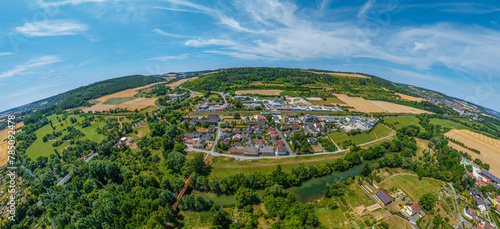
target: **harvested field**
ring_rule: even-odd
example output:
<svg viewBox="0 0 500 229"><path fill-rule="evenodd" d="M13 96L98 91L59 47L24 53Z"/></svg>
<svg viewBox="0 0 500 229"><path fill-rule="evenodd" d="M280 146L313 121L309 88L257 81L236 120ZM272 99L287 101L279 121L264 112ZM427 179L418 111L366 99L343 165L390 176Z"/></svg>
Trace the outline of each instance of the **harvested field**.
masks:
<svg viewBox="0 0 500 229"><path fill-rule="evenodd" d="M85 107L81 108L83 112L87 112L91 111L93 112L100 111L105 111L110 109L121 108L126 108L129 110L142 109L155 104L156 98L139 98L133 99L136 94L141 90L163 82L159 82L144 86L125 90L108 95L106 95L94 100L90 100L94 103L97 102L96 104L90 107Z"/></svg>
<svg viewBox="0 0 500 229"><path fill-rule="evenodd" d="M10 129L6 128L8 129L0 130L0 167L1 167L7 164L8 160L8 142L3 140L8 139L9 134L10 133L8 133ZM24 126L23 122L16 124L15 130L16 128L16 130ZM21 131L16 131L19 132Z"/></svg>
<svg viewBox="0 0 500 229"><path fill-rule="evenodd" d="M351 106L362 112L373 113L380 113L385 111L381 109L381 108L369 102L361 97L350 97L344 94L334 94L336 97L344 102L349 106Z"/></svg>
<svg viewBox="0 0 500 229"><path fill-rule="evenodd" d="M395 93L403 99L406 100L411 101L415 101L419 102L424 100L424 99L411 96L399 93Z"/></svg>
<svg viewBox="0 0 500 229"><path fill-rule="evenodd" d="M432 113L427 111L407 106L392 103L383 101L379 101L367 100L361 97L350 97L344 94L333 94L338 98L344 102L349 106L356 108L356 110L367 113L409 113L413 114L428 113Z"/></svg>
<svg viewBox="0 0 500 229"><path fill-rule="evenodd" d="M500 177L500 141L486 136L482 134L477 133L467 130L458 130L454 129L445 134L445 135L462 143L471 148L479 150L482 154L473 153L469 153L473 159L479 158L481 161L490 165L490 172ZM451 143L450 146L454 146Z"/></svg>
<svg viewBox="0 0 500 229"><path fill-rule="evenodd" d="M276 90L272 89L274 90L240 90L235 92L237 96L238 95L250 94L267 95L279 95L284 90Z"/></svg>
<svg viewBox="0 0 500 229"><path fill-rule="evenodd" d="M343 73L327 72L321 72L309 71L307 72L312 72L318 74L326 74L338 77L348 77L365 78L370 78L370 77L358 74L352 73Z"/></svg>
<svg viewBox="0 0 500 229"><path fill-rule="evenodd" d="M387 112L392 113L404 113L419 114L424 113L431 114L432 112L427 111L416 108L411 107L392 103L383 101L373 101L369 100L369 102L379 107Z"/></svg>
<svg viewBox="0 0 500 229"><path fill-rule="evenodd" d="M192 78L188 78L184 79L168 84L164 85L167 87L175 88L184 83L185 82L193 80L198 79L198 77L194 77Z"/></svg>

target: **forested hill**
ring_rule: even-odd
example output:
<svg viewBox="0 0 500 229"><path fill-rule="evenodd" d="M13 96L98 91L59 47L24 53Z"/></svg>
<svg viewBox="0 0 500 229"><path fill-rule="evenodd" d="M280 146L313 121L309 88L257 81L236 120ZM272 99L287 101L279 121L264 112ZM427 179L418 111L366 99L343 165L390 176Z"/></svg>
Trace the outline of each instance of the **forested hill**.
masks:
<svg viewBox="0 0 500 229"><path fill-rule="evenodd" d="M101 81L77 88L51 97L31 103L27 105L20 107L24 109L35 108L39 108L42 104L47 106L58 104L60 109L66 109L90 105L87 100L95 99L105 95L132 88L138 87L157 82L163 81L164 79L160 77L137 75L130 75ZM12 110L19 109L19 108L16 108Z"/></svg>
<svg viewBox="0 0 500 229"><path fill-rule="evenodd" d="M237 90L256 89L278 89L288 91L300 91L304 92L298 94L305 95L306 92L317 89L318 93L309 93L309 96L314 96L323 97L319 91L323 91L326 93L343 93L353 96L360 96L366 99L387 101L399 103L397 93L401 93L417 97L424 95L435 100L447 100L462 103L467 103L482 113L499 117L499 113L487 108L449 96L439 92L404 84L391 82L391 81L369 74L331 71L311 69L295 69L260 67L243 67L241 68L234 68L224 69L195 80L185 83L184 87L197 91L216 91L233 92ZM431 111L437 113L441 113L430 102L423 102L423 104L416 106L412 104L403 103L403 105L408 105Z"/></svg>

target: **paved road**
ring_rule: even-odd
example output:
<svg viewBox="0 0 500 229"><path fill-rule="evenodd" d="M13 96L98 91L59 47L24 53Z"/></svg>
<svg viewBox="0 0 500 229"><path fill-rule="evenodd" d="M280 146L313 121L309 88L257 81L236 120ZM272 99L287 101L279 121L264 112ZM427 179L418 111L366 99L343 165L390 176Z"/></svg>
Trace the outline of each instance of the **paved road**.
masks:
<svg viewBox="0 0 500 229"><path fill-rule="evenodd" d="M213 146L212 150L207 150L195 148L188 146L188 151L192 151L208 153L212 155L213 156L221 156L232 157L238 160L244 160L265 159L274 159L287 158L296 157L299 155L293 154L286 155L280 156L253 156L235 155L231 154L219 153L214 151L215 143L214 144L214 148ZM302 157L329 154L335 154L349 151L350 149L349 147L348 149L340 150L333 152L326 152L310 154L304 154L298 156ZM369 142L358 145L359 146L361 146L369 144L386 139L387 138L394 136L395 135L391 135L386 137L385 137ZM219 133L217 133L217 136L219 136Z"/></svg>
<svg viewBox="0 0 500 229"><path fill-rule="evenodd" d="M215 152L216 143L217 144L221 134L221 130L220 126L222 122L222 118L220 122L218 122L218 124L216 133L216 137L213 145L210 151L208 152L213 153Z"/></svg>
<svg viewBox="0 0 500 229"><path fill-rule="evenodd" d="M451 182L446 182L451 188L456 205L456 210L457 208L459 222L460 226L464 225L461 223L463 223L469 227L473 228L473 225L466 220L464 220L462 215L461 215L458 203L458 199L456 193L456 192Z"/></svg>
<svg viewBox="0 0 500 229"><path fill-rule="evenodd" d="M226 108L228 104L227 102L225 96L223 92L218 92L216 93L220 94L224 101L225 105Z"/></svg>
<svg viewBox="0 0 500 229"><path fill-rule="evenodd" d="M288 155L291 156L296 156L296 154L291 148L286 140L282 134L281 131L277 130L279 129L277 127L276 130L281 139L284 143L284 144L287 149L289 153Z"/></svg>

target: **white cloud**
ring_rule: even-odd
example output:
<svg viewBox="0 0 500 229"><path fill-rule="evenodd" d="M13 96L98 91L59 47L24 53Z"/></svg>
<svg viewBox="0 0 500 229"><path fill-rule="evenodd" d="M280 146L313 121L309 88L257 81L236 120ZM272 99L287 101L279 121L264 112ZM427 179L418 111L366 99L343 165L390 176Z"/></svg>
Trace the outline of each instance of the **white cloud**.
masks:
<svg viewBox="0 0 500 229"><path fill-rule="evenodd" d="M236 58L250 60L265 59L265 58L254 54L237 52L231 51L223 51L213 50L209 50L207 51L203 51L206 53L210 53L224 55L231 56Z"/></svg>
<svg viewBox="0 0 500 229"><path fill-rule="evenodd" d="M191 38L190 36L186 36L182 35L169 33L157 28L156 28L152 30L154 31L153 32L157 33L161 35L172 37L179 38Z"/></svg>
<svg viewBox="0 0 500 229"><path fill-rule="evenodd" d="M71 5L76 5L86 3L96 3L108 1L110 0L73 0L55 1L49 1L39 0L37 4L43 7L52 6Z"/></svg>
<svg viewBox="0 0 500 229"><path fill-rule="evenodd" d="M146 59L149 60L163 61L174 60L180 60L185 59L187 58L189 54L188 53L184 53L186 54L183 54L175 56L163 56L154 58Z"/></svg>
<svg viewBox="0 0 500 229"><path fill-rule="evenodd" d="M31 36L53 36L70 35L74 35L79 34L89 29L88 25L76 21L68 20L46 20L32 23L27 22L21 27L15 27L16 32Z"/></svg>
<svg viewBox="0 0 500 229"><path fill-rule="evenodd" d="M11 52L0 52L0 56L10 55L14 53Z"/></svg>
<svg viewBox="0 0 500 229"><path fill-rule="evenodd" d="M199 39L192 39L185 42L186 47L187 46L196 47L201 47L214 45L219 46L233 46L238 45L237 43L231 40L223 39L209 39L205 40Z"/></svg>
<svg viewBox="0 0 500 229"><path fill-rule="evenodd" d="M365 16L368 11L372 6L375 2L377 0L368 0L361 8L357 15L358 18L361 18Z"/></svg>
<svg viewBox="0 0 500 229"><path fill-rule="evenodd" d="M8 70L0 74L0 79L5 78L11 77L17 75L22 74L31 69L59 62L63 61L59 58L59 57L51 55L46 55L29 61L23 64L15 66L12 70Z"/></svg>

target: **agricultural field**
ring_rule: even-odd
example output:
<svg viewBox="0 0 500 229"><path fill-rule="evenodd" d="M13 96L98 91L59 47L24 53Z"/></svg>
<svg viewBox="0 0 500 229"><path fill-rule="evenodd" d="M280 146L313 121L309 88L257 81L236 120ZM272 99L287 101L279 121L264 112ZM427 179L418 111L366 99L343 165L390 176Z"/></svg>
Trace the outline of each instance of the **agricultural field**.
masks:
<svg viewBox="0 0 500 229"><path fill-rule="evenodd" d="M443 127L447 127L453 129L466 129L470 130L470 128L459 123L453 121L442 119L441 119L434 118L430 119L430 124L439 125L440 125Z"/></svg>
<svg viewBox="0 0 500 229"><path fill-rule="evenodd" d="M408 221L401 218L397 216L392 216L385 220L384 221L390 224L389 229L413 229L413 227Z"/></svg>
<svg viewBox="0 0 500 229"><path fill-rule="evenodd" d="M280 95L281 92L283 92L283 90L279 90L272 89L268 90L241 90L235 91L236 95L250 95L254 94L261 95Z"/></svg>
<svg viewBox="0 0 500 229"><path fill-rule="evenodd" d="M345 73L327 72L321 72L309 71L305 70L303 71L312 72L318 74L325 74L334 76L339 77L347 77L364 78L370 78L370 77L359 74L353 73Z"/></svg>
<svg viewBox="0 0 500 229"><path fill-rule="evenodd" d="M401 188L413 201L418 201L422 195L426 193L431 192L437 193L437 192L442 189L443 182L439 181L428 178L422 178L422 180L419 180L418 176L414 175L400 174L395 174L379 182L378 186L385 189L388 193L391 188Z"/></svg>
<svg viewBox="0 0 500 229"><path fill-rule="evenodd" d="M297 97L299 96L298 93L297 93L294 91L284 91L278 94L281 96L288 96Z"/></svg>
<svg viewBox="0 0 500 229"><path fill-rule="evenodd" d="M377 139L388 136L395 133L395 131L385 126L386 125L377 124L370 133L367 133L363 132L359 134L352 136L348 136L347 133L346 133L342 131L338 132L334 132L328 133L328 136L338 145L342 148L342 142L350 140L355 144L357 145L365 143L376 140Z"/></svg>
<svg viewBox="0 0 500 229"><path fill-rule="evenodd" d="M479 150L482 154L473 153L469 153L473 159L477 158L491 166L489 171L498 176L500 176L500 141L486 136L482 134L477 133L467 130L451 130L444 135L448 137L456 140L462 143L471 148ZM459 150L464 151L459 148L453 147ZM452 147L454 145L450 144Z"/></svg>
<svg viewBox="0 0 500 229"><path fill-rule="evenodd" d="M401 97L401 99L405 100L412 101L420 102L424 100L424 99L411 96L399 93L396 93L397 95Z"/></svg>
<svg viewBox="0 0 500 229"><path fill-rule="evenodd" d="M379 101L367 100L361 97L351 97L347 95L343 94L333 94L338 98L349 106L356 108L356 110L367 113L409 113L413 114L428 113L432 113L427 111L407 106L392 103L383 101Z"/></svg>
<svg viewBox="0 0 500 229"><path fill-rule="evenodd" d="M9 135L9 131L12 131L8 128L1 130L0 131L0 168L8 163L8 142L6 141ZM25 125L21 122L22 123L17 123L15 127L16 132L20 132L22 127Z"/></svg>
<svg viewBox="0 0 500 229"><path fill-rule="evenodd" d="M165 85L166 87L175 88L179 86L185 82L193 80L198 79L198 77L194 77L192 78L188 78L184 79L168 84Z"/></svg>
<svg viewBox="0 0 500 229"><path fill-rule="evenodd" d="M81 138L82 140L89 139L94 141L99 142L105 139L105 136L97 133L96 128L103 128L106 124L103 122L92 122L90 126L83 128L76 124L81 122L83 118L76 115L69 115L65 121L58 122L56 114L48 117L48 119L52 121L57 131L60 131L68 126L72 126L80 131L86 135ZM35 159L41 156L48 156L54 153L54 149L59 151L70 145L70 141L65 141L60 146L54 147L51 145L56 141L51 141L43 142L43 136L53 132L53 130L49 123L36 131L37 138L33 144L28 147L25 154L34 159ZM78 122L74 124L71 124L70 119L72 117L76 118ZM52 140L60 140L64 134L67 134L67 131L63 131L61 136L60 136ZM60 114L59 117L63 117ZM60 126L62 122L63 126Z"/></svg>
<svg viewBox="0 0 500 229"><path fill-rule="evenodd" d="M420 126L418 122L419 122L419 119L414 116L399 116L395 117L385 117L383 118L386 124L393 124L396 129L401 129L399 128L405 127L411 125L415 125Z"/></svg>
<svg viewBox="0 0 500 229"><path fill-rule="evenodd" d="M151 105L153 105L157 98L148 98L128 99L134 97L141 90L163 82L159 82L144 86L125 90L108 95L103 96L91 101L96 104L90 107L81 107L82 111L85 112L105 111L110 109L121 108L126 108L130 110L141 109L145 108Z"/></svg>
<svg viewBox="0 0 500 229"><path fill-rule="evenodd" d="M113 98L109 99L104 102L103 103L103 104L108 105L116 105L129 101L136 99L135 97L125 97L123 98Z"/></svg>
<svg viewBox="0 0 500 229"><path fill-rule="evenodd" d="M310 165L315 165L324 164L329 161L343 157L346 153L338 153L336 154L328 154L311 156L292 158L270 159L262 159L254 160L238 161L233 158L227 157L213 157L209 156L206 160L211 161L212 169L210 177L221 177L231 175L238 173L242 173L247 175L253 173L253 172L270 173L275 170L277 165L281 165L283 171L290 171L298 165L296 164L302 163L307 166Z"/></svg>

